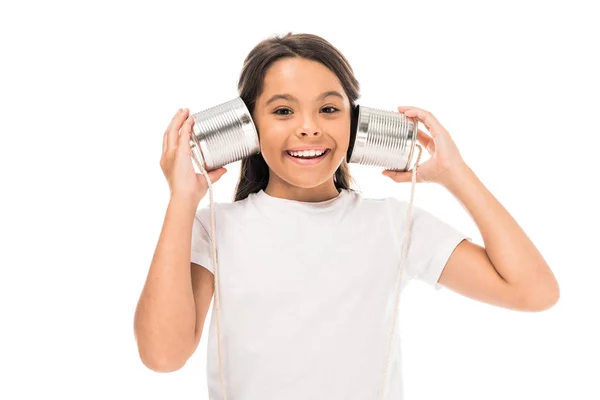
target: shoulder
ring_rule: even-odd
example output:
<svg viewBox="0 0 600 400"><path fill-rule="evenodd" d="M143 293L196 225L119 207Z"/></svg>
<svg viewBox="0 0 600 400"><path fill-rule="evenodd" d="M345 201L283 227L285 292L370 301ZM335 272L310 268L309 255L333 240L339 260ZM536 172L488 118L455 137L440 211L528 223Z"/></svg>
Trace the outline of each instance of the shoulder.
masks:
<svg viewBox="0 0 600 400"><path fill-rule="evenodd" d="M436 229L447 224L446 220L442 217L413 202L412 204L407 200L402 199L392 196L388 196L380 198L363 198L362 203L366 206L362 208L372 216L381 216L388 221L395 227L404 227L410 218L412 228L414 227L418 233L420 227L425 232L432 229Z"/></svg>
<svg viewBox="0 0 600 400"><path fill-rule="evenodd" d="M377 197L375 196L366 196L357 191L355 192L350 192L350 208L353 213L348 213L354 217L369 221L370 224L390 223L394 226L400 225L407 219L408 202L392 196ZM412 209L412 215L419 214L422 210L413 204Z"/></svg>
<svg viewBox="0 0 600 400"><path fill-rule="evenodd" d="M395 197L390 195L381 197L372 196L368 196L364 194L359 190L354 190L356 189L350 190L348 189L347 191L351 197L358 201L362 202L366 204L375 204L379 205L391 203L406 203L406 202Z"/></svg>
<svg viewBox="0 0 600 400"><path fill-rule="evenodd" d="M404 215L408 208L408 202L392 196L378 197L369 197L362 195L359 191L354 195L357 202L363 206L362 208L379 214L384 213L391 216ZM413 204L412 208L421 210Z"/></svg>
<svg viewBox="0 0 600 400"><path fill-rule="evenodd" d="M195 214L196 220L200 221L204 225L210 224L211 206L216 219L228 216L237 216L241 213L245 213L251 200L248 198L234 202L224 202L214 201L211 203L208 196L204 198L209 200L198 207Z"/></svg>

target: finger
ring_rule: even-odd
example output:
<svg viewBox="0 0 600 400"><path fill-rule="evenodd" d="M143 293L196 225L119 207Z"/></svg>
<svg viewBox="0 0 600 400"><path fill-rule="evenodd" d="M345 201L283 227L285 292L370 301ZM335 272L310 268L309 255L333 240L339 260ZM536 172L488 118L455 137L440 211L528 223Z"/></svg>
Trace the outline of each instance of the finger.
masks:
<svg viewBox="0 0 600 400"><path fill-rule="evenodd" d="M174 122L177 118L181 112L182 111L181 107L175 114L169 124L164 133L164 137L166 137L172 126Z"/></svg>
<svg viewBox="0 0 600 400"><path fill-rule="evenodd" d="M180 107L173 117L168 126L166 130L165 131L166 134L170 129L173 124L173 123L181 112L182 112L182 110Z"/></svg>
<svg viewBox="0 0 600 400"><path fill-rule="evenodd" d="M169 124L163 135L162 147L162 151L163 155L166 152L167 148L167 140L168 134L174 122L179 114L181 113L182 109L180 108L175 114Z"/></svg>
<svg viewBox="0 0 600 400"><path fill-rule="evenodd" d="M415 117L424 124L427 130L431 131L432 128L436 123L441 126L437 120L432 113L423 109L417 107L411 106L399 106L398 110L402 112L408 116Z"/></svg>
<svg viewBox="0 0 600 400"><path fill-rule="evenodd" d="M417 139L419 143L423 145L425 147L429 154L431 154L434 152L435 146L433 138L427 134L427 133L420 129L418 129Z"/></svg>
<svg viewBox="0 0 600 400"><path fill-rule="evenodd" d="M402 106L398 106L398 110L403 113L408 117L414 117L423 123L434 139L439 132L445 131L445 129L433 115L431 112L415 107L410 106L406 107Z"/></svg>
<svg viewBox="0 0 600 400"><path fill-rule="evenodd" d="M182 112L176 117L171 126L167 135L167 152L171 151L177 147L177 141L179 137L179 132L184 121L186 120L189 111L187 108L182 110Z"/></svg>
<svg viewBox="0 0 600 400"><path fill-rule="evenodd" d="M408 109L412 109L416 107L412 106L398 106L398 110L401 112L403 112Z"/></svg>
<svg viewBox="0 0 600 400"><path fill-rule="evenodd" d="M192 127L194 123L194 118L190 115L185 121L182 126L180 132L178 140L178 148L187 153L191 153L189 141L191 140Z"/></svg>

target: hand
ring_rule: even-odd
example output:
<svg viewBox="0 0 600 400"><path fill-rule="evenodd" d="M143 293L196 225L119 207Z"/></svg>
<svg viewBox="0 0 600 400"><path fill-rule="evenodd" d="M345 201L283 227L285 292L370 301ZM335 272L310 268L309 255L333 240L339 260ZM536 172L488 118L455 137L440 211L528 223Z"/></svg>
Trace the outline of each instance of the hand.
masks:
<svg viewBox="0 0 600 400"><path fill-rule="evenodd" d="M454 175L460 173L466 165L462 158L458 149L447 130L443 127L431 113L422 109L410 106L401 106L397 109L408 117L412 117L423 123L432 136L430 136L422 130L418 129L417 141L427 150L431 157L425 162L418 166L416 182L434 182L444 185L452 179ZM389 177L396 182L412 182L413 169L405 172L398 172L390 170L384 170L382 174Z"/></svg>
<svg viewBox="0 0 600 400"><path fill-rule="evenodd" d="M192 154L189 142L191 138L192 127L194 122L193 116L189 116L189 109L184 109L178 111L167 128L163 136L162 154L160 165L170 187L171 197L176 196L188 198L198 204L208 191L208 184L203 174L196 174L192 162ZM220 168L207 173L212 183L216 183L227 170L224 168Z"/></svg>

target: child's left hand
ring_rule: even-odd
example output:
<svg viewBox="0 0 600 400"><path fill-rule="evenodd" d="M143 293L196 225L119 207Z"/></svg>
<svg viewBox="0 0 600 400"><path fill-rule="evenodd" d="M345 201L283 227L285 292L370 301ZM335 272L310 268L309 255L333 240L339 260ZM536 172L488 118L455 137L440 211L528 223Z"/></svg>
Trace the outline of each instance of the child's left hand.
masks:
<svg viewBox="0 0 600 400"><path fill-rule="evenodd" d="M408 117L412 117L423 123L432 136L430 136L419 128L417 138L419 143L427 150L431 157L425 162L418 166L416 182L434 182L444 185L451 180L454 175L460 173L466 166L455 143L448 132L437 120L431 113L419 108L408 106L405 107L401 106L397 109ZM413 169L405 172L398 172L390 170L384 170L382 174L391 178L396 182L412 182ZM419 149L415 147L415 153Z"/></svg>

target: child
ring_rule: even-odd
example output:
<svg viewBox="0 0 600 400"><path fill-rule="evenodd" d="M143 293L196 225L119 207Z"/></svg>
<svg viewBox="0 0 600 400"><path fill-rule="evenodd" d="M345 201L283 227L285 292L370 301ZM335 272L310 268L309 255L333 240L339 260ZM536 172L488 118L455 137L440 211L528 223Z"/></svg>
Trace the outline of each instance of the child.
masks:
<svg viewBox="0 0 600 400"><path fill-rule="evenodd" d="M351 180L346 159L350 137L350 112L359 96L359 85L345 57L321 37L305 34L290 34L261 41L247 56L239 81L239 93L251 113L260 137L261 153L243 159L233 203L215 204L216 246L218 254L218 318L212 314L209 327L207 377L210 400L337 400L402 399L402 377L397 329L388 356L388 328L394 324L396 285L408 204L395 198L369 199L349 187ZM428 112L414 107L399 107L399 111L424 123L431 136L419 130L419 142L432 156L417 169L417 182L436 182L447 188L472 216L482 234L486 248L473 244L470 238L421 208L413 207L410 241L400 290L410 279L419 279L439 290L442 286L479 301L516 310L539 311L551 307L558 300L558 286L550 269L527 236L463 161L447 130ZM141 359L151 370L167 372L181 368L198 347L215 286L209 207L197 208L209 189L205 177L194 172L189 144L193 120L186 109L176 115L164 134L161 166L170 186L171 196L162 231L136 312L135 329ZM410 182L412 172L382 172L397 182ZM214 184L227 170L220 168L207 174Z"/></svg>

